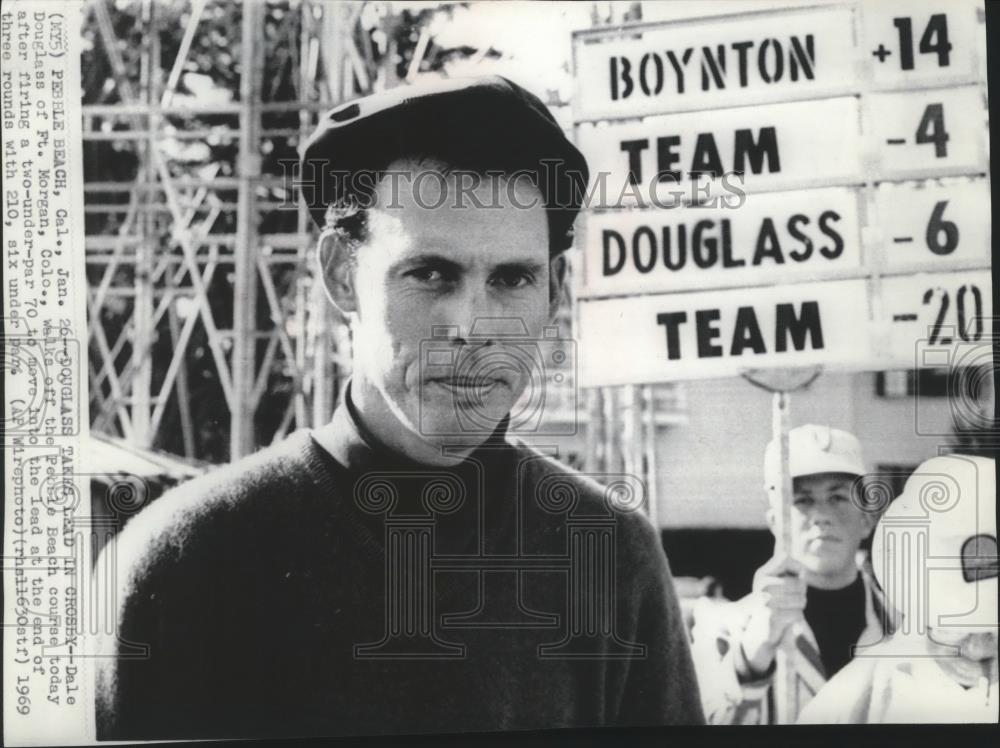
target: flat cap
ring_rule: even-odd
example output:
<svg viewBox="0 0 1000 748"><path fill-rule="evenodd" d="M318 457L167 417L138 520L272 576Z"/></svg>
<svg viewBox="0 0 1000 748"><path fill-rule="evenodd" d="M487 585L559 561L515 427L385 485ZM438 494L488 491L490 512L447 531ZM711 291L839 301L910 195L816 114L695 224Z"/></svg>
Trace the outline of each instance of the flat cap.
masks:
<svg viewBox="0 0 1000 748"><path fill-rule="evenodd" d="M324 115L302 151L300 191L314 221L323 228L327 205L370 196L374 179L353 179L358 174L378 175L395 160L409 156L438 158L453 168L479 172L530 173L542 195L549 219L550 250L554 253L569 247L572 242L572 224L581 206L589 175L585 158L567 138L542 100L500 75L404 85L340 105Z"/></svg>

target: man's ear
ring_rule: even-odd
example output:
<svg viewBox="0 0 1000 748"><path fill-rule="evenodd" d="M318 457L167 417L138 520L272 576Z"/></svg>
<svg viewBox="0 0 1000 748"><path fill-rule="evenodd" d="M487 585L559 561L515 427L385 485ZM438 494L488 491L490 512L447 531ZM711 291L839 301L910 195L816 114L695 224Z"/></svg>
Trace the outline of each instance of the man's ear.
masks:
<svg viewBox="0 0 1000 748"><path fill-rule="evenodd" d="M554 320L564 295L568 264L564 251L563 251L550 260L549 277L549 316L550 320Z"/></svg>
<svg viewBox="0 0 1000 748"><path fill-rule="evenodd" d="M328 297L335 306L344 314L356 313L358 308L355 281L354 250L348 238L341 233L333 230L325 230L318 239L317 258L321 278Z"/></svg>

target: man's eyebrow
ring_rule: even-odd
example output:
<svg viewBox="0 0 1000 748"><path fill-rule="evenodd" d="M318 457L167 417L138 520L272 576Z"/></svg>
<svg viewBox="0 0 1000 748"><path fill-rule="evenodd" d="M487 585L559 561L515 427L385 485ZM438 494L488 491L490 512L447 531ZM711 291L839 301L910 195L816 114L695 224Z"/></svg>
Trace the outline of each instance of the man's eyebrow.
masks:
<svg viewBox="0 0 1000 748"><path fill-rule="evenodd" d="M433 253L419 253L401 259L396 266L430 265L430 266L447 268L457 270L463 267L461 263L439 254Z"/></svg>
<svg viewBox="0 0 1000 748"><path fill-rule="evenodd" d="M410 267L420 265L424 265L456 271L464 269L463 263L452 258L432 252L422 252L400 259L395 267ZM533 259L522 259L502 262L490 267L490 271L494 273L526 272L538 275L542 273L547 264Z"/></svg>
<svg viewBox="0 0 1000 748"><path fill-rule="evenodd" d="M509 272L513 271L522 272L529 272L536 275L542 273L547 264L533 260L516 260L514 261L509 261L497 264L493 268L493 272Z"/></svg>

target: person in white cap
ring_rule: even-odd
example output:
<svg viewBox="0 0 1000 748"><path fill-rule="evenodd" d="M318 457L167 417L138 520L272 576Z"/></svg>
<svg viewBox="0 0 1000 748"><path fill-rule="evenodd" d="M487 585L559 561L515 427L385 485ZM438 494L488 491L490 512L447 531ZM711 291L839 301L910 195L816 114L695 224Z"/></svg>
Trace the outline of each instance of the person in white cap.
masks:
<svg viewBox="0 0 1000 748"><path fill-rule="evenodd" d="M715 724L763 724L777 722L773 687L776 653L784 636L792 636L795 643L793 664L797 676L795 702L800 709L834 674L850 661L854 645L878 642L892 625L879 590L866 570L865 555L859 548L877 522L877 516L863 507L859 499L862 479L866 472L858 439L848 432L826 426L804 425L789 431L789 458L793 489L791 512L792 545L786 554L777 553L755 573L751 594L736 602L700 601L695 610L693 651L707 720ZM776 516L781 509L778 489L781 477L778 444L773 440L765 450L765 487L770 502L765 518L775 531Z"/></svg>
<svg viewBox="0 0 1000 748"><path fill-rule="evenodd" d="M813 723L996 723L998 719L998 580L995 460L982 457L951 455L926 460L907 481L903 494L890 505L880 522L873 541L873 567L888 600L904 618L895 636L866 650L859 650L851 664L844 668L804 710L799 721Z"/></svg>

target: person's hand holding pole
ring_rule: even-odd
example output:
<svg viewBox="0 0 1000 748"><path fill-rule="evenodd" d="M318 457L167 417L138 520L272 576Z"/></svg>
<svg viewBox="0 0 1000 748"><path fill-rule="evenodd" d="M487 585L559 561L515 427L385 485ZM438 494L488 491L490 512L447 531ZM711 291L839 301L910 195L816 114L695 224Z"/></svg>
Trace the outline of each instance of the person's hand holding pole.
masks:
<svg viewBox="0 0 1000 748"><path fill-rule="evenodd" d="M770 670L779 644L791 625L802 618L806 600L806 585L802 575L802 566L793 558L783 554L775 556L757 570L754 577L753 590L753 610L741 637L740 644L750 672L741 675L749 679L762 676Z"/></svg>

